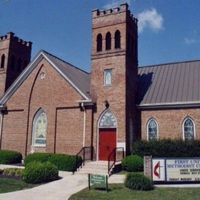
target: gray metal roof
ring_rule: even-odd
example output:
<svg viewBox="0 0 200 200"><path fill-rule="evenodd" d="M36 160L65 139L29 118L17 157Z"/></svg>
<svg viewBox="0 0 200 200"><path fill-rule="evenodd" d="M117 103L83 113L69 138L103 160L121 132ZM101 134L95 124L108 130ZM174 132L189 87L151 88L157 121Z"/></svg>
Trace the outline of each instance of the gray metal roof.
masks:
<svg viewBox="0 0 200 200"><path fill-rule="evenodd" d="M182 62L165 64L152 66L142 67L138 68L138 98L137 103L141 106L156 105L177 104L200 103L200 61L185 61L187 62Z"/></svg>
<svg viewBox="0 0 200 200"><path fill-rule="evenodd" d="M90 98L90 93L89 95L90 87L90 75L88 72L81 70L81 69L74 66L69 63L64 61L49 53L45 51L42 52L59 68L61 72L67 76L74 84L78 88L89 98Z"/></svg>

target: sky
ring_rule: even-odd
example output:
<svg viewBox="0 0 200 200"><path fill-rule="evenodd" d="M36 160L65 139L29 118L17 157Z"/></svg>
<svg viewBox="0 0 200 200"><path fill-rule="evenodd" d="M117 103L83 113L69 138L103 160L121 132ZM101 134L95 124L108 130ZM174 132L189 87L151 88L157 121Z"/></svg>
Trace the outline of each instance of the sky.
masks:
<svg viewBox="0 0 200 200"><path fill-rule="evenodd" d="M91 56L91 44L92 40L91 36L92 26L91 18L92 10L97 8L102 10L116 7L122 3L127 2L131 11L139 21L138 27L139 31L138 46L139 62L139 66L143 66L164 63L191 60L200 60L200 0L111 0L0 0L0 36L4 35L10 31L15 33L19 37L27 41L33 41L32 58L42 49L47 51L61 58L70 63L89 72L91 68L90 54Z"/></svg>

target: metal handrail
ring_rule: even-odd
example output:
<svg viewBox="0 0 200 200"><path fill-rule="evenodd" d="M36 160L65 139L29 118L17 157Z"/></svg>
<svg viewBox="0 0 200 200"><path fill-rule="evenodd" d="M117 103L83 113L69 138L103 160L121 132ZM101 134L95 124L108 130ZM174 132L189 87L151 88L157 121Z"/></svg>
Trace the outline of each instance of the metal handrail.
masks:
<svg viewBox="0 0 200 200"><path fill-rule="evenodd" d="M116 147L116 149L115 147L109 155L108 158L108 175L110 175L111 171L111 170L116 163L117 161L121 161L124 157L124 148L122 147ZM121 149L122 151L122 159L121 160L117 160L117 150L118 150Z"/></svg>
<svg viewBox="0 0 200 200"><path fill-rule="evenodd" d="M75 173L75 171L78 170L76 169L85 165L85 161L88 160L92 160L93 158L93 153L94 147L92 146L88 146L86 147L82 147L80 151L76 154L75 164L74 166L73 173ZM86 150L88 150L89 148L90 154L90 158L87 158L86 155ZM82 159L82 161L80 165L79 158L80 156Z"/></svg>

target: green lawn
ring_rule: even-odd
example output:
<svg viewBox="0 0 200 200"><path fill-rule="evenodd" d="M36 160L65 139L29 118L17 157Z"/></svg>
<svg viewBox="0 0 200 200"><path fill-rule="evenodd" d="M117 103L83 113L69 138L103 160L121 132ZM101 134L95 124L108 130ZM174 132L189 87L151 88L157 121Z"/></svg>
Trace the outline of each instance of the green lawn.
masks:
<svg viewBox="0 0 200 200"><path fill-rule="evenodd" d="M18 190L22 190L22 189L34 187L36 185L31 184L28 184L21 180L17 180L8 178L0 178L0 193L4 193Z"/></svg>
<svg viewBox="0 0 200 200"><path fill-rule="evenodd" d="M122 200L172 200L170 199L177 200L199 200L200 198L200 188L157 188L151 191L138 191L130 190L124 187L123 184L114 184L110 185L110 190L109 192L98 190L93 189L89 191L88 189L85 189L76 194L72 195L69 200L85 200L83 199L92 200Z"/></svg>

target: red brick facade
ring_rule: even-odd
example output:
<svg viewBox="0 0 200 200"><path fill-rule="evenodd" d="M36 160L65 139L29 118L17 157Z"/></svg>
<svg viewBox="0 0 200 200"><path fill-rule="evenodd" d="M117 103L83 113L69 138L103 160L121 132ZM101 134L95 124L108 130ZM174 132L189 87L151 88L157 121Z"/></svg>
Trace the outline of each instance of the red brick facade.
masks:
<svg viewBox="0 0 200 200"><path fill-rule="evenodd" d="M158 138L161 139L167 138L176 139L183 139L183 123L186 118L186 117L190 117L193 120L195 127L194 126L196 137L195 135L195 139L200 139L200 134L199 136L200 128L200 110L199 108L195 108L189 109L190 108L185 108L183 109L172 109L162 110L164 109L158 110L151 110L147 111L147 110L141 112L141 135L142 139L146 140L148 135L147 132L147 124L149 119L154 118L156 121L158 125Z"/></svg>
<svg viewBox="0 0 200 200"><path fill-rule="evenodd" d="M1 149L8 149L17 150L23 153L23 155L32 151L42 151L73 154L77 153L83 147L83 113L80 109L79 105L77 102L81 97L64 79L47 61L43 59L39 63L29 76L7 102L7 106L8 110L6 114L3 115ZM36 148L32 147L32 130L34 115L41 108L46 112L48 121L47 140L46 148ZM90 113L89 109L87 113L89 122L90 119ZM45 72L45 78L41 79L41 74Z"/></svg>
<svg viewBox="0 0 200 200"><path fill-rule="evenodd" d="M183 138L183 129L182 124L186 116L190 116L193 120L195 124L196 139L200 139L200 115L199 109L161 109L139 110L137 106L138 72L138 44L137 21L130 12L127 4L123 4L118 8L104 11L94 10L92 13L92 52L91 61L92 65L89 77L90 85L87 92L88 96L76 86L70 78L66 78L43 53L39 53L37 58L30 63L26 69L25 66L30 59L31 47L31 43L20 40L11 33L0 38L0 63L2 60L2 56L5 56L4 66L0 70L0 96L4 95L1 100L1 120L0 143L0 149L7 149L20 151L24 156L32 152L47 152L73 154L78 153L82 148L87 146L94 147L94 159L99 159L99 139L100 121L107 110L112 113L113 121L117 123L112 127L106 127L116 129L116 147L123 147L127 154L131 151L132 144L137 138L147 139L147 124L149 119L153 118L157 121L158 127L158 138ZM47 125L46 146L40 147L33 146L33 135L34 121L36 114L39 110L43 110L46 114L47 118ZM105 85L104 74L106 70L111 70L111 85ZM15 57L15 61L21 59L21 67L16 71L13 61L13 56ZM56 63L59 64L58 58L54 58ZM20 77L14 82L17 76Z"/></svg>

